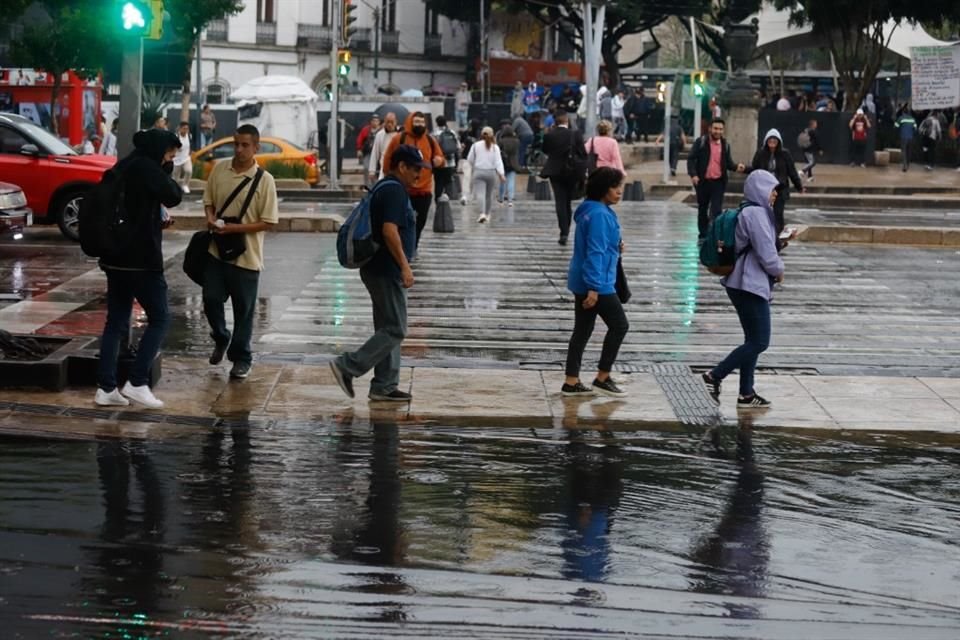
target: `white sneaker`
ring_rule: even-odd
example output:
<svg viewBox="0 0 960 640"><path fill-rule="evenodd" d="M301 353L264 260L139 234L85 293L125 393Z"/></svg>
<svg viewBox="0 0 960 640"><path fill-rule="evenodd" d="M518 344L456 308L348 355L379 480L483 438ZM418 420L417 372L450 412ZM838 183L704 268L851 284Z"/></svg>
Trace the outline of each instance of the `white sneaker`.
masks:
<svg viewBox="0 0 960 640"><path fill-rule="evenodd" d="M128 381L121 391L122 395L135 402L143 405L149 408L159 409L164 407L164 403L155 397L148 385L134 386Z"/></svg>
<svg viewBox="0 0 960 640"><path fill-rule="evenodd" d="M484 223L488 220L488 216L484 214L482 214L477 218L477 223Z"/></svg>
<svg viewBox="0 0 960 640"><path fill-rule="evenodd" d="M460 199L460 204L464 206L466 206L467 202L467 198L464 196L463 195Z"/></svg>
<svg viewBox="0 0 960 640"><path fill-rule="evenodd" d="M129 402L120 392L117 388L108 393L103 390L98 388L94 401L97 406L128 406Z"/></svg>
<svg viewBox="0 0 960 640"><path fill-rule="evenodd" d="M514 202L512 200L508 202L508 207L512 207L511 208L514 206Z"/></svg>
<svg viewBox="0 0 960 640"><path fill-rule="evenodd" d="M190 194L191 192L190 188L186 185L183 185L182 188L183 193L186 194Z"/></svg>

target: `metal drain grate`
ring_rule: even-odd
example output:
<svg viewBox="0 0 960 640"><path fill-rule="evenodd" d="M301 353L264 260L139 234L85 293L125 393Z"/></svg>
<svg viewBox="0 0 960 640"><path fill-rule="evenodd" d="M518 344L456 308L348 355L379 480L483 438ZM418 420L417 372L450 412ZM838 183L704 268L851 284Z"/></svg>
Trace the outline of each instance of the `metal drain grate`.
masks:
<svg viewBox="0 0 960 640"><path fill-rule="evenodd" d="M666 395L677 417L683 424L705 426L714 425L723 422L723 416L705 388L686 365L676 364L654 364L649 368Z"/></svg>

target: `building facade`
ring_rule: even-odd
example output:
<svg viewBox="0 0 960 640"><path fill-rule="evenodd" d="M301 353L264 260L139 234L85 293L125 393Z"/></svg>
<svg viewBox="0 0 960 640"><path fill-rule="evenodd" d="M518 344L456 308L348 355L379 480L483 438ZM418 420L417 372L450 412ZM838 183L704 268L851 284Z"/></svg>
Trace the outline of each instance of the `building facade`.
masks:
<svg viewBox="0 0 960 640"><path fill-rule="evenodd" d="M331 66L330 52L334 42L333 5L341 0L250 0L239 14L210 23L202 38L201 57L202 80L208 100L213 103L225 102L233 89L254 78L266 75L289 75L299 77L319 93L330 80ZM468 46L472 25L451 20L428 9L422 0L354 0L355 32L349 47L352 54L348 84L356 83L362 93L371 94L388 85L404 90L453 91L468 75Z"/></svg>

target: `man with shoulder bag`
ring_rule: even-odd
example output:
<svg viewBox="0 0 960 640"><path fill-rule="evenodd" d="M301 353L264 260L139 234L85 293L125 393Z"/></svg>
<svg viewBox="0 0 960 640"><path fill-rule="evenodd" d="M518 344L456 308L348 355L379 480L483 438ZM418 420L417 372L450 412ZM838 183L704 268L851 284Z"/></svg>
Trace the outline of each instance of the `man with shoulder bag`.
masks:
<svg viewBox="0 0 960 640"><path fill-rule="evenodd" d="M279 221L278 202L274 179L271 174L258 167L255 156L259 149L259 131L253 125L242 125L234 135L235 154L231 161L218 163L210 173L204 195L204 204L208 228L212 238L208 248L209 256L203 275L203 305L215 346L208 361L213 365L220 364L225 353L232 364L230 378L241 379L248 377L252 362L251 339L260 272L263 268L263 234ZM229 297L233 308L234 324L232 335L226 326L224 304Z"/></svg>

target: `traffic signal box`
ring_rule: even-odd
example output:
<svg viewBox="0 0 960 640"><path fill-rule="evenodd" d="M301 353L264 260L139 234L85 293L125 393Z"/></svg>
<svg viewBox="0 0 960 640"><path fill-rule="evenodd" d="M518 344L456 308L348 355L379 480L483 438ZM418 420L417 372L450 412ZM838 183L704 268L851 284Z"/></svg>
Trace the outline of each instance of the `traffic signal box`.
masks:
<svg viewBox="0 0 960 640"><path fill-rule="evenodd" d="M344 47L348 45L352 36L357 30L353 25L357 20L357 17L353 13L358 7L352 4L352 0L342 0L341 23L341 43Z"/></svg>
<svg viewBox="0 0 960 640"><path fill-rule="evenodd" d="M351 53L349 50L339 50L338 54L337 75L346 78L349 74L350 69Z"/></svg>
<svg viewBox="0 0 960 640"><path fill-rule="evenodd" d="M163 33L164 0L117 0L116 4L118 17L121 29L126 34L153 40L161 40Z"/></svg>
<svg viewBox="0 0 960 640"><path fill-rule="evenodd" d="M691 76L691 94L697 97L701 97L705 94L706 75L704 71L695 71Z"/></svg>

